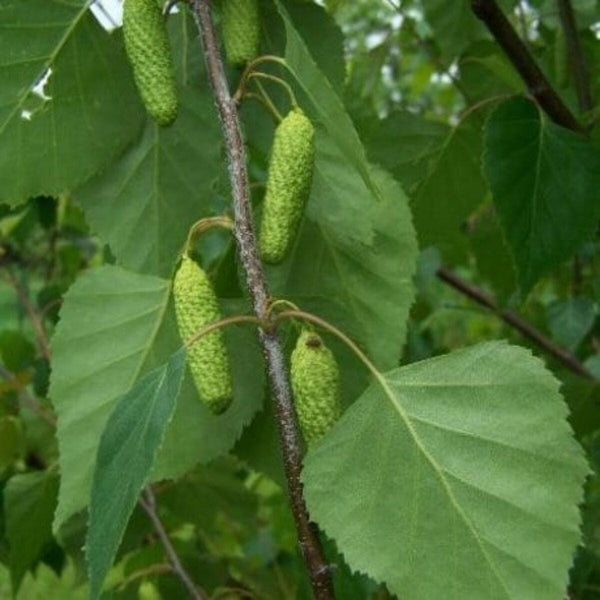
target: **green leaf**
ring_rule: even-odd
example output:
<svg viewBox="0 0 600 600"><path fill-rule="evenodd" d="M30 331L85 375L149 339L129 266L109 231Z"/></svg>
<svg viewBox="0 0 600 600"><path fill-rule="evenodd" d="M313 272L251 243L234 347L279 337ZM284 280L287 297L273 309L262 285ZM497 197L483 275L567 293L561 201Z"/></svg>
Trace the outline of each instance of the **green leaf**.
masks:
<svg viewBox="0 0 600 600"><path fill-rule="evenodd" d="M90 514L86 544L86 553L92 600L98 597L106 574L113 562L128 521L135 506L140 492L147 480L168 424L172 418L183 377L186 355L183 349L173 355L167 363L144 376L125 394L121 397L106 424L99 445L90 503Z"/></svg>
<svg viewBox="0 0 600 600"><path fill-rule="evenodd" d="M151 477L155 481L179 477L199 463L207 463L217 457L228 452L240 436L244 427L250 423L261 406L265 393L265 379L263 361L256 330L251 325L224 328L224 334L231 365L234 402L224 415L214 416L200 400L190 374L186 375L174 419L167 431L164 445L158 457ZM168 355L181 345L174 318L174 312L170 306L153 351L154 360ZM222 307L223 315L248 313L247 304L238 302L223 302Z"/></svg>
<svg viewBox="0 0 600 600"><path fill-rule="evenodd" d="M547 310L548 326L554 339L571 350L575 350L594 325L596 317L596 310L594 302L591 299L583 297L578 297L552 303Z"/></svg>
<svg viewBox="0 0 600 600"><path fill-rule="evenodd" d="M598 379L590 380L586 379L569 371L561 372L561 390L569 407L570 413L569 420L579 440L600 429L600 412L597 408L600 404L600 392L599 373L593 371L593 366L588 359L583 365Z"/></svg>
<svg viewBox="0 0 600 600"><path fill-rule="evenodd" d="M60 321L52 340L53 364L49 394L58 417L57 435L59 442L61 473L61 483L55 528L77 511L85 507L88 501L99 438L117 399L131 387L137 378L150 350L166 309L170 291L170 282L158 278L130 273L116 267L104 266L87 272L74 284L66 295L60 313Z"/></svg>
<svg viewBox="0 0 600 600"><path fill-rule="evenodd" d="M201 49L195 34L190 31L191 25L182 14L170 17L171 35L180 93L180 113L175 123L170 128L161 128L148 118L141 135L131 147L105 170L74 193L84 208L91 227L109 244L119 263L135 271L165 276L170 275L177 256L187 237L189 228L199 219L213 212L214 184L217 178L220 164L221 136L210 90L202 74L202 69L196 57L200 57Z"/></svg>
<svg viewBox="0 0 600 600"><path fill-rule="evenodd" d="M473 41L486 36L485 28L473 13L470 0L450 2L446 0L422 0L426 18L434 31L434 39L439 46L445 59L449 62L460 53ZM515 0L499 0L501 7L506 10L515 4Z"/></svg>
<svg viewBox="0 0 600 600"><path fill-rule="evenodd" d="M29 574L23 581L16 600L89 600L87 584L81 582L81 577L80 573L72 561L68 561L58 574L53 568L41 562L35 570L35 574ZM4 590L2 584L4 575L2 565L0 565L0 595ZM8 591L5 598L9 598Z"/></svg>
<svg viewBox="0 0 600 600"><path fill-rule="evenodd" d="M141 125L142 113L122 46L120 34L110 34L102 29L88 9L90 0L9 0L2 3L3 32L0 47L1 64L0 69L0 198L11 204L17 204L36 194L57 195L74 187L89 177L116 155L135 135ZM49 78L44 88L44 99L31 90L49 70Z"/></svg>
<svg viewBox="0 0 600 600"><path fill-rule="evenodd" d="M306 45L318 66L326 76L336 91L342 89L346 75L346 67L344 59L344 37L340 28L332 17L321 6L296 0L292 2L284 0L290 18Z"/></svg>
<svg viewBox="0 0 600 600"><path fill-rule="evenodd" d="M494 112L486 124L484 164L501 224L516 263L519 286L525 295L540 277L574 254L595 232L600 214L600 204L597 191L600 187L600 149L597 144L548 121L532 101L519 97L504 102Z"/></svg>
<svg viewBox="0 0 600 600"><path fill-rule="evenodd" d="M484 31L482 25L474 16L469 1L448 2L444 0L423 0L423 6L427 20L436 34L434 38L446 59L451 60L468 46L470 42L481 37Z"/></svg>
<svg viewBox="0 0 600 600"><path fill-rule="evenodd" d="M369 160L390 171L403 185L407 191L425 176L428 161L436 156L448 132L448 127L441 123L428 120L420 116L407 111L397 111L392 113L384 119L366 119L358 122L358 129L368 154Z"/></svg>
<svg viewBox="0 0 600 600"><path fill-rule="evenodd" d="M460 84L469 104L473 105L478 102L485 101L495 96L505 95L523 92L525 85L514 67L500 47L494 42L490 40L482 40L474 43L461 56L458 63L460 74Z"/></svg>
<svg viewBox="0 0 600 600"><path fill-rule="evenodd" d="M13 330L4 330L0 332L0 358L7 369L13 372L17 372L32 364L35 358L35 349L32 343L21 332Z"/></svg>
<svg viewBox="0 0 600 600"><path fill-rule="evenodd" d="M61 472L61 489L54 527L58 528L67 518L88 504L99 439L117 399L127 392L141 375L164 363L182 344L177 329L172 305L169 301L171 282L160 278L128 272L119 267L104 266L86 272L69 290L61 307L60 320L52 341L53 359L50 395L57 414ZM229 450L262 402L264 381L263 369L254 331L238 328L224 331L231 358L235 402L225 415L214 417L200 400L190 376L185 377L175 415L167 430L164 444L158 456L152 475L153 480L180 476L199 462L206 462Z"/></svg>
<svg viewBox="0 0 600 600"><path fill-rule="evenodd" d="M348 170L344 157L330 139L318 133L317 142L316 172L313 189L297 241L285 263L268 271L274 294L291 299L304 309L314 312L336 324L366 347L371 358L386 368L397 364L405 336L408 313L414 297L412 278L415 270L417 247L406 199L399 185L386 173L372 169L372 177L382 196L381 202L374 202L371 194L358 174Z"/></svg>
<svg viewBox="0 0 600 600"><path fill-rule="evenodd" d="M24 455L25 445L25 438L20 419L13 416L0 417L0 474L6 468L11 466Z"/></svg>
<svg viewBox="0 0 600 600"><path fill-rule="evenodd" d="M303 477L310 516L334 539L350 566L386 583L391 591L406 600L442 598L449 600L563 600L574 550L580 540L578 503L582 500L582 487L587 471L585 459L567 423L567 409L560 396L558 382L528 350L493 341L385 373L382 385L374 383L306 457Z"/></svg>
<svg viewBox="0 0 600 600"><path fill-rule="evenodd" d="M279 440L272 403L268 401L262 411L258 413L252 422L244 431L233 451L235 455L252 469L265 474L283 489L286 485L286 481L283 462L279 448Z"/></svg>
<svg viewBox="0 0 600 600"><path fill-rule="evenodd" d="M480 159L482 147L482 131L484 116L480 110L473 109L464 114L460 122L448 132L430 164L428 172L410 198L420 245L423 249L433 244L440 250L445 261L458 264L466 259L468 247L468 240L464 230L465 223L472 212L483 202L487 189L487 185L481 169Z"/></svg>
<svg viewBox="0 0 600 600"><path fill-rule="evenodd" d="M490 198L469 220L467 231L470 249L475 258L478 272L484 281L489 282L501 303L505 303L516 288L516 273L513 259L504 237L496 214Z"/></svg>
<svg viewBox="0 0 600 600"><path fill-rule="evenodd" d="M58 476L55 470L34 472L13 476L8 482L4 491L4 507L6 522L6 533L10 548L9 559L13 591L17 590L26 572L37 561L44 546L51 538L51 527L53 514L55 509L58 489Z"/></svg>

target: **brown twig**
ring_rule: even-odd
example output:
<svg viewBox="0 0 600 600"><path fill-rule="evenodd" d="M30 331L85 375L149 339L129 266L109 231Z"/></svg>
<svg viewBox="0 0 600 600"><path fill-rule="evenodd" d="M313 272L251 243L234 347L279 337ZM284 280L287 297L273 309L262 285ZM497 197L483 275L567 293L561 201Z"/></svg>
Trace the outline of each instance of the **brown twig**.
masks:
<svg viewBox="0 0 600 600"><path fill-rule="evenodd" d="M118 586L119 590L123 590L133 582L139 579L154 575L173 573L173 568L170 564L164 563L156 564L135 571L121 582Z"/></svg>
<svg viewBox="0 0 600 600"><path fill-rule="evenodd" d="M173 571L179 578L194 600L208 600L208 596L195 584L185 569L179 558L163 525L157 513L156 506L156 499L150 487L147 487L139 500L139 503L147 514L151 521L165 551Z"/></svg>
<svg viewBox="0 0 600 600"><path fill-rule="evenodd" d="M589 75L583 53L578 32L574 11L570 0L557 0L560 20L566 40L569 55L569 59L574 76L579 107L582 112L587 112L593 108L590 86Z"/></svg>
<svg viewBox="0 0 600 600"><path fill-rule="evenodd" d="M267 321L270 296L262 266L258 256L252 222L249 181L246 164L246 154L236 104L230 93L219 46L212 18L209 0L192 0L193 12L203 43L207 72L221 123L226 147L234 212L234 233L238 252L243 268L255 315L262 321ZM319 600L331 600L334 596L329 567L324 556L316 527L309 519L303 496L301 480L302 457L300 441L287 373L285 356L276 331L260 330L259 336L267 368L278 428L288 491L297 531L299 544L308 572L314 596Z"/></svg>
<svg viewBox="0 0 600 600"><path fill-rule="evenodd" d="M471 6L475 15L483 21L516 69L531 93L541 107L554 122L564 127L580 133L585 133L584 129L552 86L520 37L495 0L471 0Z"/></svg>
<svg viewBox="0 0 600 600"><path fill-rule="evenodd" d="M581 363L576 356L559 346L536 329L521 317L512 311L500 308L492 297L482 290L460 278L450 270L444 267L440 267L437 272L437 277L456 290L460 292L479 304L489 309L510 326L518 331L560 362L570 370L579 375L588 379L595 380L594 376Z"/></svg>
<svg viewBox="0 0 600 600"><path fill-rule="evenodd" d="M47 335L42 321L36 309L32 303L27 292L23 286L13 274L10 270L6 268L7 274L6 282L14 288L19 298L20 303L26 312L35 330L38 343L41 352L45 359L49 362L51 357L51 353Z"/></svg>

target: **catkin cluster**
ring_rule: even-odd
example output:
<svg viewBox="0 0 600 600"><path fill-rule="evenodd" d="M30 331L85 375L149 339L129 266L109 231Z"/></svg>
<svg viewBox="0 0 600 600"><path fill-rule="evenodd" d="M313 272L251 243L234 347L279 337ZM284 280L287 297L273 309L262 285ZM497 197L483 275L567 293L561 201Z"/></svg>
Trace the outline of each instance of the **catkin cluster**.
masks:
<svg viewBox="0 0 600 600"><path fill-rule="evenodd" d="M275 264L283 260L296 235L305 202L310 193L314 163L314 127L311 122L300 109L294 107L276 128L270 161L259 240L259 250L264 261Z"/></svg>
<svg viewBox="0 0 600 600"><path fill-rule="evenodd" d="M127 54L132 67L137 88L148 113L162 126L170 125L176 118L178 113L178 100L170 46L163 16L157 0L125 0L123 12L123 32Z"/></svg>
<svg viewBox="0 0 600 600"><path fill-rule="evenodd" d="M188 349L188 363L199 394L213 414L220 414L228 408L232 400L232 387L229 362L222 332L220 329L204 335ZM208 276L190 257L184 256L174 279L173 290L178 327L183 341L187 340L204 327L220 319L221 315L217 299Z"/></svg>
<svg viewBox="0 0 600 600"><path fill-rule="evenodd" d="M297 415L306 442L310 445L322 437L333 425L338 419L340 415L339 369L333 353L325 346L320 336L312 331L304 329L299 337L291 357L291 381Z"/></svg>
<svg viewBox="0 0 600 600"><path fill-rule="evenodd" d="M223 0L223 37L227 58L230 63L236 65L242 65L252 60L258 55L260 40L260 26L258 0Z"/></svg>

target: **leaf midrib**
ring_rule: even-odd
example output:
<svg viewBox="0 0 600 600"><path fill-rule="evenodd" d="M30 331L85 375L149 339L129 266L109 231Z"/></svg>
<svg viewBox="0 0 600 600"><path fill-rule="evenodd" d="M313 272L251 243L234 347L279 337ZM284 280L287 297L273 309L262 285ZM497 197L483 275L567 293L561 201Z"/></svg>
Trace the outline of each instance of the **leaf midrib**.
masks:
<svg viewBox="0 0 600 600"><path fill-rule="evenodd" d="M543 136L544 132L543 121L538 108L537 121L539 129L537 140L538 150L536 160L534 175L534 186L532 192L532 204L530 213L529 228L529 237L527 245L527 270L528 280L531 275L532 266L531 261L532 249L534 245L534 233L536 222L536 216L538 211L539 193L539 188L541 176L541 168L543 149Z"/></svg>
<svg viewBox="0 0 600 600"><path fill-rule="evenodd" d="M414 443L431 466L434 472L440 481L448 497L450 503L461 518L472 535L483 556L491 571L499 583L507 599L513 600L501 576L497 571L493 562L484 546L483 541L478 532L462 509L455 496L450 485L445 476L443 471L429 452L413 426L410 417L396 397L387 380L381 373L377 373L376 377L386 395L404 423L407 430L413 439Z"/></svg>

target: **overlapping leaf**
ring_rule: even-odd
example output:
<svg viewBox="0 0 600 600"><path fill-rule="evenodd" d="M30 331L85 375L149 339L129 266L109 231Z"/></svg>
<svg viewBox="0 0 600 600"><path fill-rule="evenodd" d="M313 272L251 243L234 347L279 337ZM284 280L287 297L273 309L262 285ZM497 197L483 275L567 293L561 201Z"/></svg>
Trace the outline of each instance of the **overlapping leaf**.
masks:
<svg viewBox="0 0 600 600"><path fill-rule="evenodd" d="M325 75L335 91L341 93L346 75L346 69L344 57L344 36L340 27L332 16L323 7L316 4L303 2L302 0L283 0L290 21L306 44L308 50L321 71ZM271 1L265 0L261 7L261 17L263 21L264 37L269 53L280 54L285 44L285 35L281 28L281 22L277 8Z"/></svg>
<svg viewBox="0 0 600 600"><path fill-rule="evenodd" d="M59 325L52 340L53 366L50 395L58 417L57 433L59 442L61 470L61 483L55 527L87 504L100 435L117 399L131 387L141 370L151 348L167 307L170 289L169 281L151 277L132 274L115 267L105 266L85 273L68 292L61 309Z"/></svg>
<svg viewBox="0 0 600 600"><path fill-rule="evenodd" d="M303 476L310 515L333 538L351 566L387 583L390 591L407 600L429 600L436 597L456 600L563 600L573 553L580 539L578 503L582 500L582 485L588 468L567 422L567 409L558 392L558 383L528 351L494 341L401 368L383 375L382 385L374 383L306 458Z"/></svg>
<svg viewBox="0 0 600 600"><path fill-rule="evenodd" d="M555 268L561 261L571 257L596 230L600 212L598 193L600 186L600 148L598 144L549 122L532 101L519 97L507 101L500 105L491 116L486 126L484 163L499 217L517 267L518 282L523 293L527 293L541 276Z"/></svg>
<svg viewBox="0 0 600 600"><path fill-rule="evenodd" d="M142 114L119 36L110 34L103 30L88 10L89 0L7 0L0 8L0 200L13 204L21 202L34 195L44 194L55 195L70 190L100 169L134 138L141 125ZM33 93L33 89L45 77L49 78L41 93Z"/></svg>
<svg viewBox="0 0 600 600"><path fill-rule="evenodd" d="M481 169L482 133L484 118L481 110L471 110L463 116L462 120L444 138L429 166L427 174L422 180L412 195L411 200L420 245L424 248L430 245L438 247L446 261L459 262L465 259L468 246L468 241L463 229L466 221L471 213L483 202L488 187Z"/></svg>
<svg viewBox="0 0 600 600"><path fill-rule="evenodd" d="M98 597L105 576L113 561L127 524L142 488L147 479L164 436L165 429L172 418L184 373L186 353L183 349L173 355L167 363L149 373L120 398L106 425L99 446L90 504L90 515L86 546L92 600Z"/></svg>
<svg viewBox="0 0 600 600"><path fill-rule="evenodd" d="M412 186L425 176L428 162L437 155L445 137L449 134L448 127L444 124L432 121L407 111L397 111L392 113L384 119L373 118L359 122L359 131L370 160L386 169L400 181L409 193Z"/></svg>
<svg viewBox="0 0 600 600"><path fill-rule="evenodd" d="M54 470L49 470L15 475L8 482L4 491L4 508L6 523L6 534L10 545L9 560L13 589L16 593L27 570L34 565L39 558L45 544L51 540L51 528L52 518L56 505L58 486L58 473Z"/></svg>

